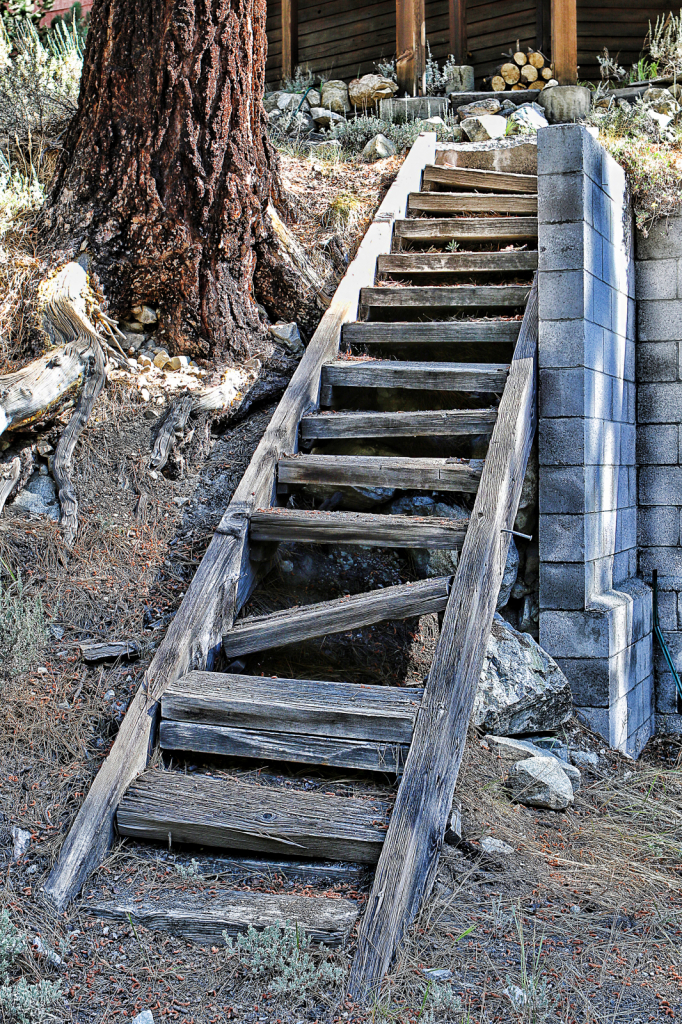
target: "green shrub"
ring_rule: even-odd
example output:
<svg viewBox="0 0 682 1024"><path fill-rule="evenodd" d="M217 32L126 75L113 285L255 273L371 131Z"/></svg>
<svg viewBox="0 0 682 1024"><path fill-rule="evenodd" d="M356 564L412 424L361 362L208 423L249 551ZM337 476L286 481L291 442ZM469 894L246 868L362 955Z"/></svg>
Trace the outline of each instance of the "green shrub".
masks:
<svg viewBox="0 0 682 1024"><path fill-rule="evenodd" d="M223 933L230 955L238 960L246 974L257 978L268 985L269 991L282 995L299 996L303 999L314 990L324 987L341 985L344 974L342 968L328 962L324 957L324 952L311 953L309 939L302 930L287 923L284 927L275 924L257 932L251 925L245 935L239 935L235 941L225 932Z"/></svg>
<svg viewBox="0 0 682 1024"><path fill-rule="evenodd" d="M0 585L0 671L8 677L26 672L35 664L47 642L43 605L39 597L32 599L25 596L21 577L7 590ZM0 971L3 963L0 958Z"/></svg>
<svg viewBox="0 0 682 1024"><path fill-rule="evenodd" d="M47 1018L49 1009L61 997L61 986L57 983L43 980L36 984L29 984L23 977L12 984L9 973L16 959L26 947L25 936L21 934L11 921L7 909L0 912L0 1011L4 1019L16 1021L20 1024L39 1024Z"/></svg>

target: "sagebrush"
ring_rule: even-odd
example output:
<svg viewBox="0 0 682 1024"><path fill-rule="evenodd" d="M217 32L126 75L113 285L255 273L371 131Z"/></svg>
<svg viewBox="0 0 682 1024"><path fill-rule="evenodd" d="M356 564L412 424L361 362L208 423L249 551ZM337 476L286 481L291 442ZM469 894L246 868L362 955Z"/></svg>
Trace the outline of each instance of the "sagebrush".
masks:
<svg viewBox="0 0 682 1024"><path fill-rule="evenodd" d="M9 588L0 583L0 674L9 677L26 672L35 665L47 642L44 608L40 597L30 598L25 594L21 576ZM0 970L3 963L0 959Z"/></svg>
<svg viewBox="0 0 682 1024"><path fill-rule="evenodd" d="M0 911L0 1012L3 1018L23 1024L39 1024L47 1018L50 1009L61 996L61 986L57 983L42 979L38 984L28 983L24 977L12 981L10 973L17 958L26 948L26 938L11 922L7 909Z"/></svg>
<svg viewBox="0 0 682 1024"><path fill-rule="evenodd" d="M284 927L275 924L257 932L251 925L246 934L238 936L235 942L227 933L223 933L230 955L239 962L244 974L258 979L273 993L298 997L302 1002L311 992L341 985L344 975L344 969L328 961L326 950L312 951L309 938L299 926L287 923Z"/></svg>

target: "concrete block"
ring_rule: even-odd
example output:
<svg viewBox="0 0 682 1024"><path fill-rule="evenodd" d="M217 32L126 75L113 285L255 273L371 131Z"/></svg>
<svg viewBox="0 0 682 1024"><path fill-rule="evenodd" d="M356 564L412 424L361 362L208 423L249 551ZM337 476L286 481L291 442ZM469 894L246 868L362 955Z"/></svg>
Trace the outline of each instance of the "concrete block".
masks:
<svg viewBox="0 0 682 1024"><path fill-rule="evenodd" d="M638 511L636 506L632 506L624 509L617 509L616 540L616 550L619 551L636 548L637 542L637 519Z"/></svg>
<svg viewBox="0 0 682 1024"><path fill-rule="evenodd" d="M544 108L547 118L552 125L578 121L587 115L591 106L591 91L584 86L572 85L566 86L557 86L544 92L538 93L538 103Z"/></svg>
<svg viewBox="0 0 682 1024"><path fill-rule="evenodd" d="M640 341L657 341L678 340L682 335L682 300L640 300L637 304L637 319L638 337Z"/></svg>
<svg viewBox="0 0 682 1024"><path fill-rule="evenodd" d="M660 506L653 508L639 508L637 516L637 541L640 546L645 547L676 546L680 541L680 512L677 507L669 506Z"/></svg>
<svg viewBox="0 0 682 1024"><path fill-rule="evenodd" d="M638 425L636 429L636 456L638 465L676 465L679 460L679 454L681 450L682 438L680 434L680 429L677 425L663 423L659 424L646 424Z"/></svg>
<svg viewBox="0 0 682 1024"><path fill-rule="evenodd" d="M673 299L679 296L678 287L678 260L674 258L635 263L636 296L638 301L668 299Z"/></svg>
<svg viewBox="0 0 682 1024"><path fill-rule="evenodd" d="M613 289L599 278L590 276L586 280L586 316L593 322L605 328L609 328L613 324L612 311L612 297Z"/></svg>
<svg viewBox="0 0 682 1024"><path fill-rule="evenodd" d="M612 590L613 584L613 555L606 555L585 563L585 577L586 607L590 607L596 598Z"/></svg>
<svg viewBox="0 0 682 1024"><path fill-rule="evenodd" d="M540 465L581 465L584 461L585 456L584 445L584 434L585 430L584 421L579 418L543 418L539 422L538 448Z"/></svg>
<svg viewBox="0 0 682 1024"><path fill-rule="evenodd" d="M661 734L672 735L677 735L682 734L682 714L670 715L656 713L656 732Z"/></svg>
<svg viewBox="0 0 682 1024"><path fill-rule="evenodd" d="M562 467L560 468L548 468L540 474L539 483L539 509L541 513L572 513L577 514L585 511L585 467Z"/></svg>
<svg viewBox="0 0 682 1024"><path fill-rule="evenodd" d="M635 369L636 347L635 342L628 337L626 340L626 344L623 375L624 375L624 379L630 382L635 380Z"/></svg>
<svg viewBox="0 0 682 1024"><path fill-rule="evenodd" d="M682 257L682 217L667 217L654 223L646 237L640 232L636 232L636 259L657 261L667 258L675 258Z"/></svg>
<svg viewBox="0 0 682 1024"><path fill-rule="evenodd" d="M616 467L600 464L585 466L584 470L585 478L585 512L598 512L614 510L618 507L619 479L622 487L622 467ZM627 499L621 503L627 506Z"/></svg>
<svg viewBox="0 0 682 1024"><path fill-rule="evenodd" d="M636 675L637 683L641 683L653 675L653 637L650 633L648 636L637 641L635 645L636 659ZM649 712L646 717L650 716L650 709Z"/></svg>
<svg viewBox="0 0 682 1024"><path fill-rule="evenodd" d="M564 369L548 369L540 370L538 382L538 413L540 417L582 417L585 412L584 392L586 371L581 367Z"/></svg>
<svg viewBox="0 0 682 1024"><path fill-rule="evenodd" d="M635 465L637 461L636 454L637 431L634 423L625 422L620 425L620 462L629 465Z"/></svg>
<svg viewBox="0 0 682 1024"><path fill-rule="evenodd" d="M613 557L612 578L613 587L617 587L629 578L631 570L630 555L630 551L616 551Z"/></svg>
<svg viewBox="0 0 682 1024"><path fill-rule="evenodd" d="M648 720L628 735L627 742L623 751L625 754L634 759L638 759L649 740L654 734L656 730L655 725L655 718L653 712ZM653 680L650 685L653 689Z"/></svg>
<svg viewBox="0 0 682 1024"><path fill-rule="evenodd" d="M608 616L600 612L554 611L542 611L540 615L540 642L542 647L555 658L568 658L573 657L596 658L609 656L609 627Z"/></svg>
<svg viewBox="0 0 682 1024"><path fill-rule="evenodd" d="M594 732L604 738L607 744L610 740L610 718L608 709L576 706L576 712L579 718Z"/></svg>
<svg viewBox="0 0 682 1024"><path fill-rule="evenodd" d="M678 629L682 629L682 595L679 591L675 591L677 599L677 622L674 628ZM661 592L659 587L659 599L660 601Z"/></svg>
<svg viewBox="0 0 682 1024"><path fill-rule="evenodd" d="M679 371L679 346L677 341L668 341L666 342L640 342L636 348L636 381L644 383L677 381Z"/></svg>
<svg viewBox="0 0 682 1024"><path fill-rule="evenodd" d="M678 598L678 594L672 591L664 592L659 590L658 601L659 621L662 629L670 631L677 630L678 626L677 612Z"/></svg>
<svg viewBox="0 0 682 1024"><path fill-rule="evenodd" d="M603 368L605 373L615 378L622 379L624 376L626 357L626 349L627 341L624 333L618 334L608 328L603 330L604 358Z"/></svg>
<svg viewBox="0 0 682 1024"><path fill-rule="evenodd" d="M682 576L682 547L649 546L640 550L640 569L643 574L651 572L654 568L658 570L660 576Z"/></svg>
<svg viewBox="0 0 682 1024"><path fill-rule="evenodd" d="M556 563L542 561L540 565L539 590L539 602L541 610L584 610L585 604L585 568L582 562L572 564L564 561ZM540 528L540 536L542 544L542 528Z"/></svg>
<svg viewBox="0 0 682 1024"><path fill-rule="evenodd" d="M612 218L611 207L611 202L598 183L592 182L592 224L595 230L607 239L611 237Z"/></svg>
<svg viewBox="0 0 682 1024"><path fill-rule="evenodd" d="M538 178L538 221L540 225L584 223L584 189L590 184L581 171L576 172L549 176L544 175Z"/></svg>
<svg viewBox="0 0 682 1024"><path fill-rule="evenodd" d="M595 708L609 708L609 658L558 658L557 662L569 681L575 704Z"/></svg>
<svg viewBox="0 0 682 1024"><path fill-rule="evenodd" d="M638 387L637 412L637 423L678 423L682 406L682 382L663 382L652 384L643 384Z"/></svg>
<svg viewBox="0 0 682 1024"><path fill-rule="evenodd" d="M656 660L655 710L657 714L668 714L677 715L682 712L682 708L673 678L661 654L657 651Z"/></svg>
<svg viewBox="0 0 682 1024"><path fill-rule="evenodd" d="M584 266L584 240L585 226L581 218L577 223L538 223L538 267L540 271L558 271L565 270L582 271ZM547 181L562 180L558 175L557 178L539 178L539 188L543 189L543 183Z"/></svg>
<svg viewBox="0 0 682 1024"><path fill-rule="evenodd" d="M577 368L584 366L584 331L587 324L583 321L550 321L540 321L539 328L538 361L540 370L547 368Z"/></svg>
<svg viewBox="0 0 682 1024"><path fill-rule="evenodd" d="M626 176L623 168L609 153L600 146L601 152L601 185L605 193L622 208L626 197ZM621 236L619 242L623 241Z"/></svg>
<svg viewBox="0 0 682 1024"><path fill-rule="evenodd" d="M641 466L639 480L639 503L643 506L668 506L672 504L682 506L682 467L672 466Z"/></svg>
<svg viewBox="0 0 682 1024"><path fill-rule="evenodd" d="M605 374L587 369L584 372L584 415L589 418L593 418L607 420L611 419L613 410L613 400L612 378Z"/></svg>
<svg viewBox="0 0 682 1024"><path fill-rule="evenodd" d="M581 319L585 316L584 275L582 271L564 270L557 271L540 271L538 276L539 286L539 317L544 320L560 320Z"/></svg>
<svg viewBox="0 0 682 1024"><path fill-rule="evenodd" d="M578 126L565 124L541 129L537 134L538 176L562 174L581 171L585 168L584 150L586 146L585 136L590 134Z"/></svg>
<svg viewBox="0 0 682 1024"><path fill-rule="evenodd" d="M580 515L563 515L540 515L538 528L539 536L539 548L541 562L583 562L585 557L584 528L584 517Z"/></svg>
<svg viewBox="0 0 682 1024"><path fill-rule="evenodd" d="M613 554L616 549L617 521L617 510L610 510L606 512L589 512L580 517L584 524L584 556L586 561L592 561Z"/></svg>

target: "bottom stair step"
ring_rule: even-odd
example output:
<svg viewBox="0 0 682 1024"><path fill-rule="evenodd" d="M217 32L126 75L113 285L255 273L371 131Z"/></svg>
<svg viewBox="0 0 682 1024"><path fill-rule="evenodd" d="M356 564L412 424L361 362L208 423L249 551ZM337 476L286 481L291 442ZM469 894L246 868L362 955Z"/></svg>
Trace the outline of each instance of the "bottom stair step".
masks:
<svg viewBox="0 0 682 1024"><path fill-rule="evenodd" d="M116 815L118 834L139 839L155 840L166 845L185 843L229 849L240 849L282 855L374 863L378 860L388 824L389 803L383 800L333 796L247 784L230 777L218 777L152 769L138 777L123 797Z"/></svg>
<svg viewBox="0 0 682 1024"><path fill-rule="evenodd" d="M178 893L164 900L149 900L138 903L128 897L84 906L84 912L99 919L129 921L151 930L165 932L207 945L212 944L223 945L223 931L233 936L246 932L250 925L257 930L274 925L298 925L312 941L331 946L343 946L358 917L358 904L346 898L308 897L292 894L266 894L253 892L221 890L218 895L206 896L197 892L185 897Z"/></svg>

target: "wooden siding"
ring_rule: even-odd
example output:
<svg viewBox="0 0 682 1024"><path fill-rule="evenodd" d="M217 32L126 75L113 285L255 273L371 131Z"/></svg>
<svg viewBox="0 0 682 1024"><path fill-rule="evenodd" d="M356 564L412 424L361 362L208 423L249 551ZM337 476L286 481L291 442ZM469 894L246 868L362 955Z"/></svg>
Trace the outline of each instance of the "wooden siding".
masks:
<svg viewBox="0 0 682 1024"><path fill-rule="evenodd" d="M669 3L639 3L634 0L601 0L597 3L592 3L587 0L578 0L577 6L578 26L578 80L598 81L600 76L596 56L606 45L612 58L618 56L619 63L629 71L631 65L639 59L650 22L654 23L658 15L667 13L676 6Z"/></svg>

